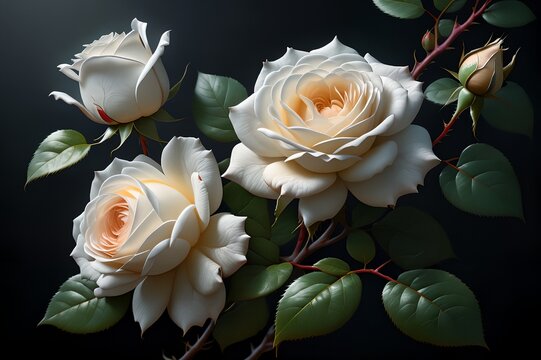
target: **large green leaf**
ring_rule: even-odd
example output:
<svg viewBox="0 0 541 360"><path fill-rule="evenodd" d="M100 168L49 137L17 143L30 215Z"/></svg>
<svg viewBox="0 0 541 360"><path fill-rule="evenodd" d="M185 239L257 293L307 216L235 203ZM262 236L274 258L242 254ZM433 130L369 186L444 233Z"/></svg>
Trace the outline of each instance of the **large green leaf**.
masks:
<svg viewBox="0 0 541 360"><path fill-rule="evenodd" d="M75 164L87 155L91 146L87 142L84 136L80 133L74 130L65 129L67 130L59 130L52 133L43 140L35 152L29 164L27 171L27 177L26 184L38 178L51 174Z"/></svg>
<svg viewBox="0 0 541 360"><path fill-rule="evenodd" d="M370 225L379 219L387 212L388 208L376 207L372 207L360 202L355 204L352 210L351 217L351 227L356 228L362 227Z"/></svg>
<svg viewBox="0 0 541 360"><path fill-rule="evenodd" d="M299 227L299 223L298 212L297 207L290 204L278 217L274 223L271 228L271 241L279 246L283 245L287 243L291 240L296 237L297 231Z"/></svg>
<svg viewBox="0 0 541 360"><path fill-rule="evenodd" d="M285 292L278 305L275 323L276 329L274 342L275 346L286 340L294 340L327 334L340 328L348 321L358 307L361 296L362 284L360 278L355 274L349 274L340 278L320 272L314 272L302 276L295 280Z"/></svg>
<svg viewBox="0 0 541 360"><path fill-rule="evenodd" d="M258 237L251 237L247 254L247 264L254 265L265 265L265 266L279 263L280 260L279 255L280 250L278 246L274 243L264 238Z"/></svg>
<svg viewBox="0 0 541 360"><path fill-rule="evenodd" d="M440 36L447 37L450 35L453 29L455 22L454 20L446 19L441 19L438 23L438 31Z"/></svg>
<svg viewBox="0 0 541 360"><path fill-rule="evenodd" d="M374 242L372 238L366 231L362 230L355 230L350 232L346 240L346 247L347 251L352 258L364 264L368 264L375 256L376 250Z"/></svg>
<svg viewBox="0 0 541 360"><path fill-rule="evenodd" d="M223 195L223 200L233 214L240 216L246 216L247 218L245 227L248 234L253 237L261 237L269 239L271 234L267 200L254 196L236 183L231 182L224 186Z"/></svg>
<svg viewBox="0 0 541 360"><path fill-rule="evenodd" d="M397 282L388 282L383 290L382 296L385 309L396 326L407 335L418 341L443 346L459 346L474 345L487 346L484 340L480 310L478 304L472 291L455 276L444 271L432 269L423 269L404 272L398 277Z"/></svg>
<svg viewBox="0 0 541 360"><path fill-rule="evenodd" d="M461 88L461 84L457 81L453 79L449 78L440 78L432 83L426 88L425 93L426 98L430 101L442 105L446 105L455 101L458 99L459 90L457 89Z"/></svg>
<svg viewBox="0 0 541 360"><path fill-rule="evenodd" d="M486 98L483 105L482 114L489 124L501 130L513 133L523 134L532 137L534 118L533 108L531 100L525 90L519 84L512 82L507 82L506 86L499 91L494 98Z"/></svg>
<svg viewBox="0 0 541 360"><path fill-rule="evenodd" d="M122 318L129 308L131 293L115 297L106 297L98 298L94 296L94 290L97 286L95 282L91 280L83 278L79 275L75 275L62 284L57 293L54 295L49 304L45 315L39 324L48 324L72 333L80 333L80 334L97 332L108 328L115 324Z"/></svg>
<svg viewBox="0 0 541 360"><path fill-rule="evenodd" d="M448 166L441 172L439 180L442 191L448 201L461 210L482 216L510 216L523 218L521 194L519 184L513 169L507 158L498 150L488 144L473 144L464 149L456 166Z"/></svg>
<svg viewBox="0 0 541 360"><path fill-rule="evenodd" d="M218 343L222 351L228 346L249 338L255 335L264 328L268 321L269 317L269 313L267 304L265 298L260 298L255 300L239 302L235 304L225 312L221 314L217 321L213 332L213 336Z"/></svg>
<svg viewBox="0 0 541 360"><path fill-rule="evenodd" d="M536 17L529 7L524 3L520 1L510 0L495 2L482 15L485 21L492 25L505 28L519 27L527 24L535 20Z"/></svg>
<svg viewBox="0 0 541 360"><path fill-rule="evenodd" d="M449 240L442 226L430 215L417 209L409 207L399 207L386 216L383 220L374 225L372 229L372 233L376 239L389 254L389 255L394 262L405 269L412 269L426 267L437 263L443 260L454 256Z"/></svg>
<svg viewBox="0 0 541 360"><path fill-rule="evenodd" d="M321 271L328 274L336 276L343 276L347 274L350 270L349 265L344 261L340 259L336 258L325 258L316 262L313 266L317 268Z"/></svg>
<svg viewBox="0 0 541 360"><path fill-rule="evenodd" d="M421 0L373 0L374 4L383 12L387 14L398 18L407 19L412 19L417 18L423 15L425 10L424 9Z"/></svg>
<svg viewBox="0 0 541 360"><path fill-rule="evenodd" d="M229 300L233 301L250 300L265 296L273 292L282 286L288 279L292 271L292 265L287 262L270 266L248 265L244 266L240 269L230 278L230 282L227 294Z"/></svg>
<svg viewBox="0 0 541 360"><path fill-rule="evenodd" d="M193 108L194 119L198 127L205 135L214 140L225 142L239 141L229 118L229 108L242 102L247 96L247 92L243 85L231 78L203 73L199 73L195 88Z"/></svg>
<svg viewBox="0 0 541 360"><path fill-rule="evenodd" d="M446 12L450 13L451 12L455 12L459 10L464 6L467 1L468 0L433 0L434 4L434 5L438 10L443 11L447 6ZM451 6L448 4L452 2Z"/></svg>

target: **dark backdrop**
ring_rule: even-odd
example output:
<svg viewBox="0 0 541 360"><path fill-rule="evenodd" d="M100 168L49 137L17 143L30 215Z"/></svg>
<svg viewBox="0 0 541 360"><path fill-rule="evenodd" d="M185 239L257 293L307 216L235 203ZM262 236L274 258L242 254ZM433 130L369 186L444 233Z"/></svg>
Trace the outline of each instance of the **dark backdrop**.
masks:
<svg viewBox="0 0 541 360"><path fill-rule="evenodd" d="M64 172L35 182L23 190L27 164L40 141L55 129L70 128L79 130L89 139L97 137L104 129L89 121L74 108L47 96L52 89L78 95L76 84L57 71L56 65L66 62L87 43L103 33L128 30L132 17L149 22L149 38L154 45L162 32L171 28L171 45L167 47L163 60L172 81L177 81L187 63L192 65L178 97L167 106L171 113L186 118L183 122L160 126L161 134L167 139L174 135L201 136L191 120L190 106L196 70L235 77L251 90L264 59L275 59L282 55L286 46L307 50L322 46L338 35L341 41L363 53L368 51L385 63L411 65L413 49L420 53L419 38L431 24L431 19L401 21L387 16L377 10L370 1L335 0L331 2L229 0L128 1L18 0L1 2L0 18L3 29L1 61L1 102L2 134L0 144L2 159L2 248L0 261L2 333L9 333L2 351L13 350L24 358L53 355L57 358L160 358L161 354L181 354L181 332L165 317L142 337L130 314L109 331L85 336L68 334L51 327L36 327L46 308L48 301L63 281L79 270L69 256L74 244L71 234L71 222L85 207L94 170L103 169L109 162L112 143L96 147L83 162ZM539 246L534 236L538 223L536 171L539 167L539 126L535 127L535 139L499 132L482 122L478 128L479 141L486 141L502 150L513 163L522 186L526 223L513 219L479 218L460 212L444 200L437 184L438 169L431 172L420 195L406 196L399 203L418 206L432 213L447 229L458 258L442 264L442 268L453 272L473 289L480 303L489 351L479 348L444 349L416 342L401 334L388 319L381 304L380 295L383 281L365 276L362 303L353 319L339 331L325 337L282 344L279 354L281 358L367 358L400 356L421 358L488 357L510 351L519 353L537 348L537 336L523 325L530 324L535 328L539 322L538 271ZM507 35L506 44L512 51L521 46L517 66L511 77L528 91L534 101L535 111L539 112L539 95L537 41L533 34L538 23L519 29L503 30L483 24L462 38L470 49L482 45L490 35ZM474 142L466 115L447 141L436 149L441 158L457 156L464 145ZM426 102L416 122L428 128L434 138L450 111ZM136 141L132 138L115 156L131 158L139 151ZM204 145L213 148L219 161L228 155L230 147L204 139ZM430 67L421 78L427 83L445 75L439 64ZM247 355L248 344L226 350L225 357ZM460 53L459 49L449 53L445 65L454 70ZM153 144L150 154L158 159L160 147ZM534 0L526 2L538 12L539 4ZM219 353L215 350L204 355L218 357ZM333 251L344 252L343 245L338 245Z"/></svg>

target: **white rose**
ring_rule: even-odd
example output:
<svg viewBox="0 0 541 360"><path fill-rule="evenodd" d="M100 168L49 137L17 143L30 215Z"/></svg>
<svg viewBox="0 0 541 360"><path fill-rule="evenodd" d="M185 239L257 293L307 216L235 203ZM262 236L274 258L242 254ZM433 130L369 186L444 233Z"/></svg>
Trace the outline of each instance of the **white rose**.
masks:
<svg viewBox="0 0 541 360"><path fill-rule="evenodd" d="M90 44L84 45L85 49L80 53L75 55L72 65L62 64L58 66L62 73L79 83L82 104L66 93L55 91L50 94L57 100L60 99L71 105L75 105L89 118L97 123L106 124L128 123L157 112L167 99L169 91L169 79L160 58L164 52L165 46L169 45L169 31L162 34L157 48L153 54L147 39L146 32L147 24L134 19L131 25L133 30L127 34L110 33L101 37Z"/></svg>
<svg viewBox="0 0 541 360"><path fill-rule="evenodd" d="M353 49L343 45L336 39L322 48L307 52L290 49L277 61L265 62L255 85L255 92L240 104L230 109L230 118L241 143L234 147L229 168L224 176L236 182L257 196L276 199L287 202L294 198L299 198L299 211L306 226L334 217L344 204L349 190L357 199L371 206L382 207L395 204L399 196L417 191L417 185L422 184L425 174L440 161L433 153L429 135L425 129L411 124L418 112L424 98L420 82L413 80L407 67L399 67L382 64L368 54L363 58Z"/></svg>
<svg viewBox="0 0 541 360"><path fill-rule="evenodd" d="M77 243L72 255L80 267L82 275L97 281L96 296L117 296L135 289L133 297L133 315L144 331L159 318L166 308L174 322L186 332L194 325L202 326L208 318L216 319L225 305L225 289L222 278L230 275L245 263L249 238L244 229L245 218L226 213L210 215L219 208L222 197L222 186L217 163L212 153L204 148L198 139L178 137L171 140L163 150L161 166L146 156L139 156L132 161L115 159L106 169L95 173L90 192L90 201L81 215L74 220L73 235Z"/></svg>

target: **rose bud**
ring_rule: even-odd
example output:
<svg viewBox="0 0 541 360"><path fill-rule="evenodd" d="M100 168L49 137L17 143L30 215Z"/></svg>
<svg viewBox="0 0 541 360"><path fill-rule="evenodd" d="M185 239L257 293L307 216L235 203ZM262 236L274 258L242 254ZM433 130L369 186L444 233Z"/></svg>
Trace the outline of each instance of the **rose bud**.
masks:
<svg viewBox="0 0 541 360"><path fill-rule="evenodd" d="M504 49L500 46L504 40L500 38L493 41L478 49L472 51L464 56L461 60L459 68L458 78L462 85L472 93L478 96L490 96L495 94L502 86L503 82L507 77L515 64L516 54L507 66L503 67L503 53Z"/></svg>
<svg viewBox="0 0 541 360"><path fill-rule="evenodd" d="M169 93L169 80L161 60L164 49L169 43L169 31L163 33L157 47L153 52L148 42L146 34L146 23L134 19L131 24L132 31L127 34L110 33L101 37L90 44L84 46L82 53L76 54L72 64L62 64L57 67L65 75L79 83L80 92L82 103L65 93L56 91L50 93L56 100L60 99L68 104L77 106L90 120L98 123L110 125L121 123L128 123L157 112L166 101Z"/></svg>
<svg viewBox="0 0 541 360"><path fill-rule="evenodd" d="M427 30L425 34L423 36L421 40L421 44L424 50L428 53L434 50L435 46L435 36L431 31Z"/></svg>

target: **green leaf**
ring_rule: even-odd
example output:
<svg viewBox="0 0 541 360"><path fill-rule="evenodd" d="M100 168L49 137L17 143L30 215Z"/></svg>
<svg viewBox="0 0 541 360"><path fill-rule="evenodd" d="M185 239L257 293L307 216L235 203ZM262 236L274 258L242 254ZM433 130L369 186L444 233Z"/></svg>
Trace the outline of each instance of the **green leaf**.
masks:
<svg viewBox="0 0 541 360"><path fill-rule="evenodd" d="M527 24L535 20L536 17L529 7L521 1L507 0L509 1L500 1L493 4L484 12L482 16L489 24L500 27L507 28L519 27Z"/></svg>
<svg viewBox="0 0 541 360"><path fill-rule="evenodd" d="M349 265L344 261L340 259L336 258L324 258L315 263L313 266L317 268L321 271L328 274L336 276L342 276L348 273L350 269Z"/></svg>
<svg viewBox="0 0 541 360"><path fill-rule="evenodd" d="M412 269L426 267L437 263L454 256L449 240L442 226L430 215L417 209L409 207L399 207L394 210L381 221L374 225L372 229L372 234L389 254L389 255L394 262L405 269Z"/></svg>
<svg viewBox="0 0 541 360"><path fill-rule="evenodd" d="M133 129L133 122L130 122L130 123L118 125L118 131L120 138L120 142L118 146L116 148L111 151L111 153L119 149L124 143L130 135Z"/></svg>
<svg viewBox="0 0 541 360"><path fill-rule="evenodd" d="M358 201L353 208L351 218L351 227L356 228L362 227L370 225L382 217L386 212L387 208L376 207L372 207Z"/></svg>
<svg viewBox="0 0 541 360"><path fill-rule="evenodd" d="M195 88L193 108L194 119L198 127L205 135L214 140L224 142L239 141L229 118L229 108L242 102L247 96L247 91L239 82L231 78L214 75L199 73Z"/></svg>
<svg viewBox="0 0 541 360"><path fill-rule="evenodd" d="M464 6L467 1L468 0L433 0L434 4L434 5L439 11L443 11L448 5L450 2L454 2L447 8L446 13L448 13L455 12L459 10Z"/></svg>
<svg viewBox="0 0 541 360"><path fill-rule="evenodd" d="M87 142L84 136L80 133L74 130L65 129L67 130L59 130L52 133L43 140L35 152L29 164L27 171L27 178L25 186L32 181L36 179L56 172L66 168L78 162L88 154L91 146Z"/></svg>
<svg viewBox="0 0 541 360"><path fill-rule="evenodd" d="M500 90L494 98L486 98L481 115L486 119L489 124L501 130L513 133L523 134L531 138L533 131L534 116L532 103L526 91L519 85L513 82L507 82L507 85Z"/></svg>
<svg viewBox="0 0 541 360"><path fill-rule="evenodd" d="M159 142L165 143L165 141L161 139L157 130L156 123L153 119L149 118L142 118L134 122L134 126L137 132L145 137L153 140Z"/></svg>
<svg viewBox="0 0 541 360"><path fill-rule="evenodd" d="M174 118L174 117L167 112L164 108L160 108L157 112L147 117L155 121L168 123L180 121L181 119Z"/></svg>
<svg viewBox="0 0 541 360"><path fill-rule="evenodd" d="M259 298L268 295L281 287L288 279L292 271L292 265L285 261L284 263L272 265L268 267L256 265L246 265L239 269L230 279L230 285L227 292L228 300L233 301L249 300Z"/></svg>
<svg viewBox="0 0 541 360"><path fill-rule="evenodd" d="M394 17L405 19L412 19L417 18L423 15L425 11L421 2L421 0L373 0L374 4L383 12Z"/></svg>
<svg viewBox="0 0 541 360"><path fill-rule="evenodd" d="M423 269L404 272L398 277L397 282L388 282L383 291L382 296L384 306L390 318L401 331L415 340L441 346L461 346L474 345L487 346L484 340L480 310L478 304L472 291L455 276L444 271L431 269Z"/></svg>
<svg viewBox="0 0 541 360"><path fill-rule="evenodd" d="M368 264L375 256L376 250L374 242L372 238L366 231L362 230L353 230L348 236L346 240L346 247L347 251L352 258L364 264Z"/></svg>
<svg viewBox="0 0 541 360"><path fill-rule="evenodd" d="M217 321L213 332L213 336L216 340L223 351L230 345L240 342L255 335L266 326L269 318L269 312L267 304L264 298L237 303L225 312L221 314Z"/></svg>
<svg viewBox="0 0 541 360"><path fill-rule="evenodd" d="M264 238L256 237L251 237L249 244L249 248L246 256L248 264L257 265L265 265L265 266L279 263L279 247L274 243Z"/></svg>
<svg viewBox="0 0 541 360"><path fill-rule="evenodd" d="M438 32L440 36L447 37L450 35L453 29L455 21L454 20L446 19L441 19L438 23Z"/></svg>
<svg viewBox="0 0 541 360"><path fill-rule="evenodd" d="M299 225L297 207L290 205L283 211L272 226L271 229L271 241L279 246L283 245L295 238L298 231Z"/></svg>
<svg viewBox="0 0 541 360"><path fill-rule="evenodd" d="M340 278L320 272L314 272L302 276L295 280L284 293L278 305L275 323L276 329L274 346L278 346L282 341L299 339L327 334L340 328L348 321L358 307L361 298L362 284L360 278L355 274L349 274Z"/></svg>
<svg viewBox="0 0 541 360"><path fill-rule="evenodd" d="M459 93L458 89L461 88L461 84L457 81L453 79L449 78L441 78L431 83L425 90L425 95L428 100L437 104L444 105L454 102L458 99L458 95Z"/></svg>
<svg viewBox="0 0 541 360"><path fill-rule="evenodd" d="M226 158L218 163L219 170L221 174L225 173L225 172L229 166L230 162L230 158Z"/></svg>
<svg viewBox="0 0 541 360"><path fill-rule="evenodd" d="M131 293L126 294L114 297L106 297L98 298L94 296L94 290L97 286L95 282L91 280L83 278L79 275L75 275L62 284L58 291L51 300L44 317L38 325L48 324L68 332L81 334L97 332L108 328L117 323L124 315L127 311L129 307L131 299Z"/></svg>
<svg viewBox="0 0 541 360"><path fill-rule="evenodd" d="M247 218L245 227L248 234L253 237L260 237L269 239L271 233L267 200L254 196L236 183L231 182L224 186L223 195L223 200L234 215L242 216L246 216Z"/></svg>
<svg viewBox="0 0 541 360"><path fill-rule="evenodd" d="M116 126L108 126L105 132L99 137L95 140L99 140L98 144L100 144L106 141L116 134L118 130L118 127Z"/></svg>
<svg viewBox="0 0 541 360"><path fill-rule="evenodd" d="M474 144L467 147L461 154L456 167L447 166L440 174L439 180L442 191L448 201L461 210L478 215L489 216L510 216L523 218L520 187L513 169L507 158L498 150L488 144Z"/></svg>

